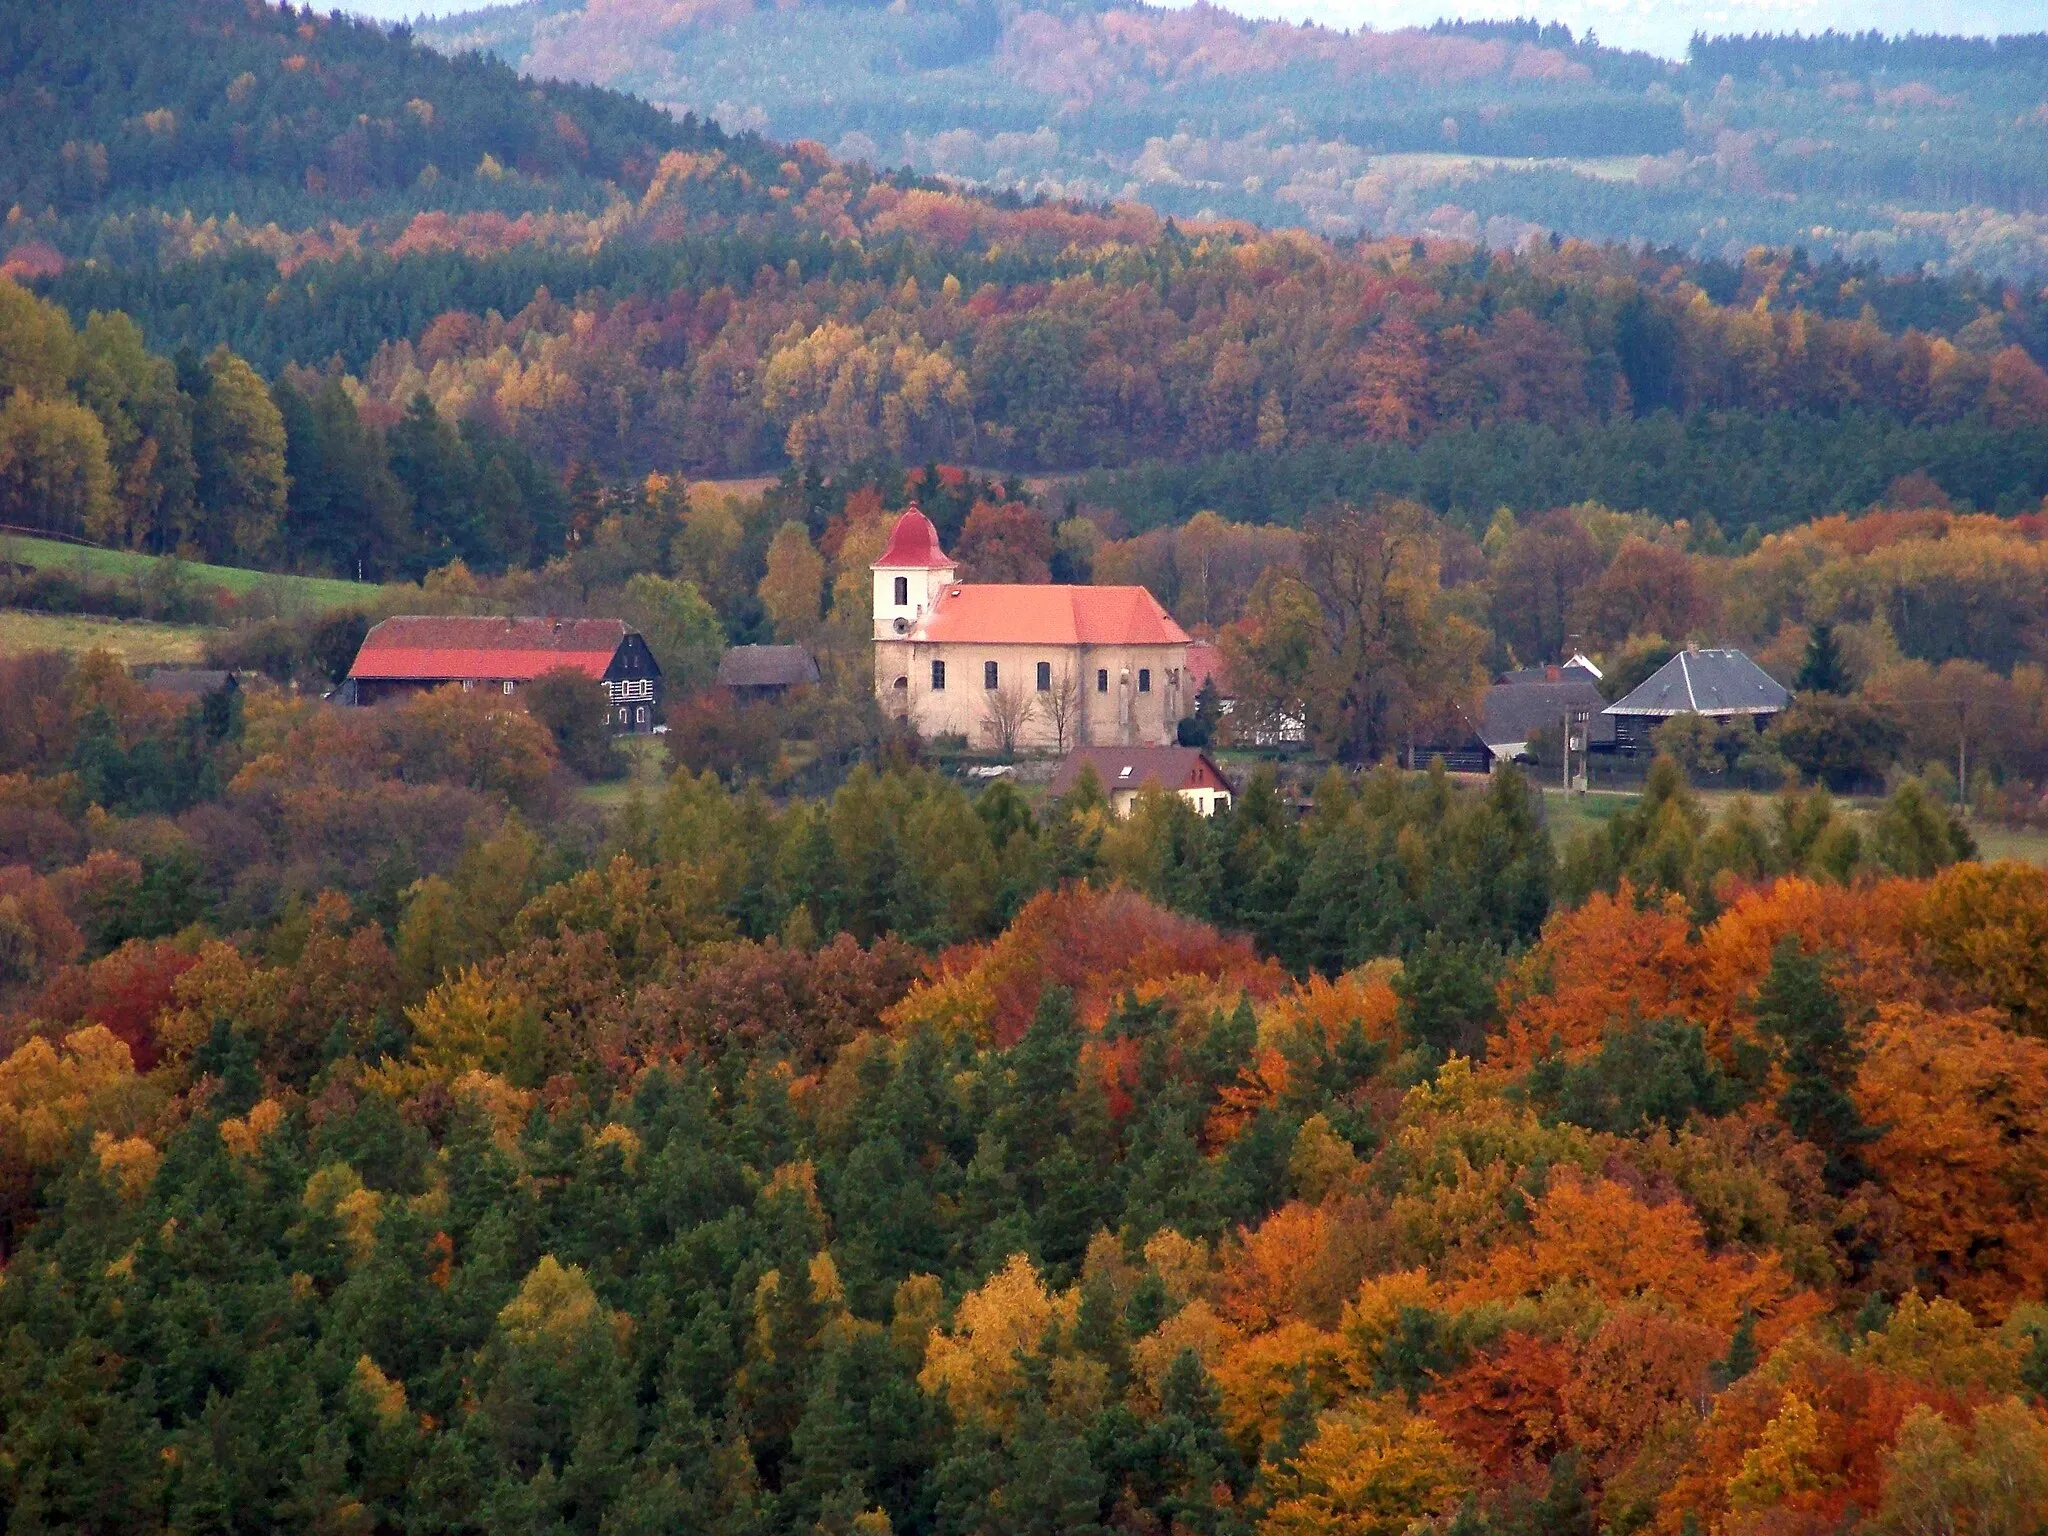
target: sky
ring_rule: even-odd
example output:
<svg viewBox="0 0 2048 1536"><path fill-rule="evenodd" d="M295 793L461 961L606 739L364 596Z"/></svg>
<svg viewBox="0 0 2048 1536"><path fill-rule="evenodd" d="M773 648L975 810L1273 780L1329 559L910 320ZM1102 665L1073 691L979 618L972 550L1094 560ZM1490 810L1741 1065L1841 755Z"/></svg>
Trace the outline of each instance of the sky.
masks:
<svg viewBox="0 0 2048 1536"><path fill-rule="evenodd" d="M1569 24L1578 33L1591 28L1605 44L1680 58L1693 32L1726 33L1880 29L1889 32L1919 31L1980 35L2048 29L2048 0L1224 0L1228 10L1348 28L1367 25L1383 30L1428 23L1450 14L1478 20L1532 15ZM343 0L350 9L392 20L478 8L477 0Z"/></svg>

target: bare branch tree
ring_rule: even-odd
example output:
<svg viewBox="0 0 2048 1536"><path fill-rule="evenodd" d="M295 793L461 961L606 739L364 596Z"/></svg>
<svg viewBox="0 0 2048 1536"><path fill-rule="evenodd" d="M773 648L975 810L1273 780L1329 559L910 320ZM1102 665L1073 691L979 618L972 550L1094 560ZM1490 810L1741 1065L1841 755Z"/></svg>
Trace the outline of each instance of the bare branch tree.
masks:
<svg viewBox="0 0 2048 1536"><path fill-rule="evenodd" d="M1037 699L1014 679L987 693L987 712L981 723L984 733L992 737L1004 756L1014 756L1019 738L1025 726L1037 711Z"/></svg>
<svg viewBox="0 0 2048 1536"><path fill-rule="evenodd" d="M1062 667L1053 675L1049 689L1042 694L1039 702L1055 733L1055 750L1063 757L1073 744L1071 738L1079 719L1082 702L1082 692L1076 675L1071 667Z"/></svg>

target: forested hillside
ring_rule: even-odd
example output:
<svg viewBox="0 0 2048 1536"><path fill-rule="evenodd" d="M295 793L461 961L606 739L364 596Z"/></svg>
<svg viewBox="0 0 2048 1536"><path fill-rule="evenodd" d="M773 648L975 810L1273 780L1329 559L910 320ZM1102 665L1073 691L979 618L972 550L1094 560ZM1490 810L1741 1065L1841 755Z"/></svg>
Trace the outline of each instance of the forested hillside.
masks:
<svg viewBox="0 0 2048 1536"><path fill-rule="evenodd" d="M534 0L434 22L423 33L440 47L485 49L539 75L604 83L733 125L822 141L842 157L916 168L1029 195L1136 198L1181 219L1221 214L1333 234L1405 232L1517 245L1548 230L1582 238L1643 240L1731 260L1760 242L1879 262L1889 269L1980 267L2019 276L2048 274L2048 49L2040 35L1987 39L1853 37L1699 39L1683 64L1603 47L1560 26L1485 22L1376 33L1246 19L1214 6L1168 9L1117 3L1001 7L982 0L928 0L886 7L857 0L679 5L637 0Z"/></svg>
<svg viewBox="0 0 2048 1536"><path fill-rule="evenodd" d="M237 0L135 4L111 27L103 7L61 3L9 7L0 24L0 200L30 212L161 206L307 222L328 195L390 206L521 207L520 178L548 183L551 198L602 204L601 185L645 186L662 151L723 143L723 136L615 93L567 85L524 86L506 66L474 56L449 60L369 23Z"/></svg>
<svg viewBox="0 0 2048 1536"><path fill-rule="evenodd" d="M1555 856L1538 797L1511 771L1480 792L1431 776L1329 774L1300 814L1265 772L1215 821L1160 793L1117 823L1093 780L1036 809L1006 783L969 796L897 745L826 798L780 802L685 773L608 821L579 808L570 774L604 698L586 678L522 701L452 689L384 710L342 710L273 690L195 700L149 692L103 658L0 657L0 820L16 862L0 871L0 1502L21 1531L700 1532L709 1536L1480 1533L1941 1531L2037 1532L2048 1517L2048 1198L2042 872L1969 862L1970 836L1912 780L1869 814L1812 793L1710 815L1667 761L1638 808Z"/></svg>
<svg viewBox="0 0 2048 1536"><path fill-rule="evenodd" d="M1441 237L1348 242L1162 219L1146 207L984 197L836 161L815 145L738 137L595 90L524 86L499 65L437 57L403 35L226 0L154 0L103 50L82 0L10 11L5 55L14 184L0 261L15 282L62 309L87 345L61 387L10 362L4 521L122 543L354 574L415 574L454 555L487 568L547 559L576 524L545 482L802 471L948 460L1035 471L1154 465L1086 484L1086 497L1139 529L1221 501L1231 515L1293 524L1330 496L1409 495L1479 531L1501 504L1525 513L1588 500L1716 525L1730 538L1872 503L1899 476L1926 471L1950 499L2011 512L2048 493L2048 300L2031 287L1755 251L1735 262L1553 239L1513 255ZM276 411L235 442L285 454L284 476L206 473L202 364L224 345L269 388ZM117 310L141 333L121 342L128 383L105 377ZM54 336L49 317L8 300L8 325ZM98 417L104 478L87 427L73 405Z"/></svg>

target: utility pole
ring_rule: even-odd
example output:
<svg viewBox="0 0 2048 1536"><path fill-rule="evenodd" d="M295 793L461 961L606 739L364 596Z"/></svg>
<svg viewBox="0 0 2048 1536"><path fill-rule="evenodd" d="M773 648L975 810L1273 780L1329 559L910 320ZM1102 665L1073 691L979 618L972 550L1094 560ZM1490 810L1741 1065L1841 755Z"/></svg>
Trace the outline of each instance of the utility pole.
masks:
<svg viewBox="0 0 2048 1536"><path fill-rule="evenodd" d="M1590 786L1590 709L1573 707L1568 710L1565 717L1565 787L1568 794L1574 784L1570 768L1572 751L1579 752L1581 767L1585 775L1580 787L1583 794Z"/></svg>

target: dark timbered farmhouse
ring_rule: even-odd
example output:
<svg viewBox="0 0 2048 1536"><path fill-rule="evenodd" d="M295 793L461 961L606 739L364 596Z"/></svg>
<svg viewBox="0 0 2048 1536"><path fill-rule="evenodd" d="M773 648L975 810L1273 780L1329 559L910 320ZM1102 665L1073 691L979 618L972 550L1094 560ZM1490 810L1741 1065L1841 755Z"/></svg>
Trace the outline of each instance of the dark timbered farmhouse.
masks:
<svg viewBox="0 0 2048 1536"><path fill-rule="evenodd" d="M451 685L509 695L548 672L570 668L602 682L610 699L610 723L616 732L649 732L661 721L662 673L643 637L616 619L562 619L537 617L399 616L382 621L368 632L343 687L343 702L368 706L390 698Z"/></svg>
<svg viewBox="0 0 2048 1536"><path fill-rule="evenodd" d="M1617 749L1629 754L1653 750L1654 729L1675 716L1694 712L1724 724L1744 719L1760 731L1771 717L1789 707L1792 694L1741 651L1733 648L1686 649L1675 656L1638 687L1603 711L1613 720Z"/></svg>

